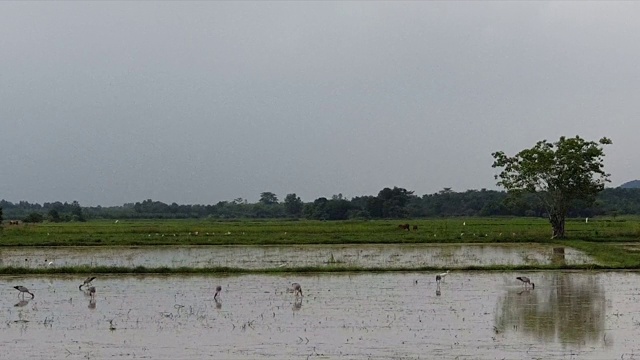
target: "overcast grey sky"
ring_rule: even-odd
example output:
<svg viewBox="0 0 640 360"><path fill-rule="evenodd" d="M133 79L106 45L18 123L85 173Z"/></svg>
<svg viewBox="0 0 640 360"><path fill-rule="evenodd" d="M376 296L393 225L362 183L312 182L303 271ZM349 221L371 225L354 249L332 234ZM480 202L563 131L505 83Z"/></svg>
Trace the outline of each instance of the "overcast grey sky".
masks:
<svg viewBox="0 0 640 360"><path fill-rule="evenodd" d="M491 153L501 149L512 155L540 140L579 135L591 141L607 135L615 144L606 147L605 170L611 173L612 186L640 177L640 2L245 2L0 2L0 200L40 202L77 200L82 205L120 205L149 198L169 203L209 204L241 197L255 203L261 192L271 191L281 199L294 192L306 202L340 193L346 196L375 195L384 187L403 187L421 196L450 186L456 191L495 187Z"/></svg>

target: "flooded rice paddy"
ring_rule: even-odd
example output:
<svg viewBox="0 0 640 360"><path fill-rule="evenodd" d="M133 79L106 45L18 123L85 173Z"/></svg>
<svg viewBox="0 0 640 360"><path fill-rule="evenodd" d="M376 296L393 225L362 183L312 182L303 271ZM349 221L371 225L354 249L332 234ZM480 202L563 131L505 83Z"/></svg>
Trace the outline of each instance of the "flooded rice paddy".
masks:
<svg viewBox="0 0 640 360"><path fill-rule="evenodd" d="M552 245L530 244L464 244L434 245L382 244L380 245L315 245L283 246L197 246L121 247L16 247L0 249L0 266L26 267L33 268L44 267L53 262L51 266L80 266L167 267L171 268L186 267L204 268L209 267L228 267L250 269L315 266L401 267L412 268L429 266L438 267L449 267L503 265L546 265L558 260L553 254ZM595 262L592 258L574 249L565 248L564 257L560 260L567 264L590 264Z"/></svg>
<svg viewBox="0 0 640 360"><path fill-rule="evenodd" d="M545 271L526 273L536 285L534 290L524 288L514 277L524 274L509 272L464 272L452 271L438 287L431 272L286 275L182 276L100 276L93 282L97 290L95 300L78 288L84 277L72 276L54 276L0 277L0 342L4 358L93 359L432 359L640 359L640 304L640 274L636 272ZM298 299L287 289L294 280L302 285L304 297ZM32 301L27 293L24 301L14 288L17 284L26 286L36 295ZM223 286L220 303L213 299L216 284Z"/></svg>

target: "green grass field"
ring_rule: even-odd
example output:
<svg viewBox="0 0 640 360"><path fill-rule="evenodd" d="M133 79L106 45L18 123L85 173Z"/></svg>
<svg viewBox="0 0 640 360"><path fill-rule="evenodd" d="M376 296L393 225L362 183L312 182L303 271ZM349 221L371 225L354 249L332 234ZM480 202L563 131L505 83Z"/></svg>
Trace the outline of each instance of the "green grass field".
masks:
<svg viewBox="0 0 640 360"><path fill-rule="evenodd" d="M456 218L452 219L352 221L293 221L271 220L258 221L174 220L96 221L83 222L6 225L0 233L0 247L14 246L126 246L193 245L265 245L415 243L517 243L527 242L550 243L573 247L597 259L606 268L640 269L640 251L626 246L637 242L640 238L640 218L609 218L569 220L566 225L568 240L552 240L550 224L543 218ZM408 232L397 227L404 222L419 228ZM152 269L138 269L139 272L175 272L174 270ZM209 269L208 272L223 271L234 271L230 269ZM111 269L110 271L121 272L128 269ZM5 269L3 273L10 273L15 270ZM315 269L299 269L299 271L311 271ZM87 269L77 269L82 273ZM74 272L72 268L65 272Z"/></svg>
<svg viewBox="0 0 640 360"><path fill-rule="evenodd" d="M163 220L110 221L28 224L16 226L5 225L0 235L0 246L76 246L99 245L119 246L142 245L251 245L284 244L391 243L487 242L550 242L551 228L546 219L530 218L478 218L460 219L373 221L279 221L273 220L257 221ZM610 242L633 241L640 239L640 219L592 219L587 223L583 220L568 220L566 227L568 239L598 242ZM417 231L399 230L398 225L403 223L419 226Z"/></svg>

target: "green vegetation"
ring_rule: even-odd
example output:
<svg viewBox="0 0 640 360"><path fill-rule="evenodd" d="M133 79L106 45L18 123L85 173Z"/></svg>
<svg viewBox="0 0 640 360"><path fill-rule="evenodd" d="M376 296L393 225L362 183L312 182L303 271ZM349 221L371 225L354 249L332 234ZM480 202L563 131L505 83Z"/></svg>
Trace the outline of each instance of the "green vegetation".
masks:
<svg viewBox="0 0 640 360"><path fill-rule="evenodd" d="M538 218L473 218L432 220L318 221L307 220L301 221L268 220L260 221L166 220L94 221L82 222L26 224L7 226L0 237L0 246L78 246L99 245L120 246L143 245L249 245L403 243L484 243L507 242L549 242L550 232L546 220ZM640 236L640 222L630 218L619 217L615 219L608 218L585 220L568 220L566 229L571 239L598 242L636 241ZM418 231L398 229L398 225L405 222L418 227Z"/></svg>
<svg viewBox="0 0 640 360"><path fill-rule="evenodd" d="M417 225L418 229L409 231L399 228L405 221L378 220L372 221L291 221L275 220L253 221L169 220L90 221L86 222L23 224L6 226L0 236L0 252L2 246L93 246L232 245L292 245L315 244L437 243L539 243L570 247L581 251L594 258L601 265L501 265L456 267L455 270L601 269L640 269L640 221L636 218L619 217L567 221L566 230L572 240L549 240L549 227L546 220L538 218L484 218L425 220L405 220L410 226ZM0 267L1 274L28 273L39 274L62 273L249 273L334 271L338 272L361 271L421 271L438 270L438 267L398 268L332 266L329 262L329 266L248 270L222 267L210 268L168 268L70 267L31 269Z"/></svg>
<svg viewBox="0 0 640 360"><path fill-rule="evenodd" d="M252 204L241 198L230 201L222 201L212 205L189 205L167 204L149 199L144 201L116 206L78 207L77 202L33 204L25 201L14 203L0 199L0 206L4 211L4 218L8 220L23 220L34 212L42 215L44 220L52 222L63 222L104 219L215 219L220 220L243 219L282 219L341 220L471 217L489 217L506 216L547 218L547 211L536 199L536 194L526 194L515 199L506 192L483 189L458 192L446 188L435 193L418 196L407 190L395 187L382 189L376 196L359 196L348 199L339 194L328 198L322 197L306 204L295 194L288 194L282 202L272 203L278 199L267 193L267 197L260 202ZM604 216L640 215L640 189L608 188L598 194L595 203L589 206L582 202L573 203L567 214L569 218Z"/></svg>
<svg viewBox="0 0 640 360"><path fill-rule="evenodd" d="M612 269L640 269L640 249L629 249L630 243L607 243L584 241L578 241L573 240L561 242L564 245L579 250L592 257L601 263L603 268Z"/></svg>
<svg viewBox="0 0 640 360"><path fill-rule="evenodd" d="M495 159L493 167L504 168L497 177L499 185L516 195L526 193L534 194L539 203L543 206L553 230L553 238L565 238L565 221L570 209L580 202L585 206L590 206L595 202L597 194L603 190L609 176L603 169L603 162L604 152L602 146L611 144L611 140L602 137L598 142L586 141L579 137L567 138L563 136L556 143L550 143L545 140L538 142L533 148L523 150L511 158L500 151L492 154Z"/></svg>

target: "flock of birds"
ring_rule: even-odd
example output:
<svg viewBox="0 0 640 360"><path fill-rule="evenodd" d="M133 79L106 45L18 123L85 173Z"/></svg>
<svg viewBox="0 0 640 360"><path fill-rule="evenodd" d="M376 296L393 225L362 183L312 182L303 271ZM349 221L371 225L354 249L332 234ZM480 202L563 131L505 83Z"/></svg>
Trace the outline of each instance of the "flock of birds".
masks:
<svg viewBox="0 0 640 360"><path fill-rule="evenodd" d="M91 298L94 299L95 297L96 292L96 288L94 286L90 286L93 280L97 279L96 278L95 276L91 276L84 280L84 281L79 287L79 291L80 289L81 291L84 286L89 286L89 287L85 289L87 290ZM19 291L18 296L22 295L23 299L24 298L24 294L27 293L31 295L32 300L35 296L32 292L28 291L30 290L24 286L18 285L19 286L14 286L15 289Z"/></svg>
<svg viewBox="0 0 640 360"><path fill-rule="evenodd" d="M91 299L95 299L96 289L91 283L97 278L95 276L87 277L79 287L79 290L86 286L90 286L86 289L91 297ZM22 285L14 286L14 288L19 291L18 296L22 295L23 300L24 298L24 294L27 293L31 295L32 300L35 296L29 289ZM303 296L302 291L302 286L298 283L294 282L291 286L291 290L295 295L296 297L300 296L301 297ZM214 299L217 303L222 290L222 286L218 285L215 290Z"/></svg>
<svg viewBox="0 0 640 360"><path fill-rule="evenodd" d="M440 283L443 282L445 278L450 272L448 269L446 272L442 273L436 275L436 285L437 283L436 291L436 295L439 296L441 295L440 287ZM528 277L524 276L520 276L515 278L520 281L521 281L525 288L526 289L530 286L531 286L531 290L535 289L535 285ZM417 279L416 282L417 284Z"/></svg>
<svg viewBox="0 0 640 360"><path fill-rule="evenodd" d="M526 287L531 286L532 289L535 289L535 285L528 277L524 276L520 276L515 278L520 281L521 281L524 286ZM439 285L445 278L450 272L448 269L446 272L442 273L436 275L436 283Z"/></svg>
<svg viewBox="0 0 640 360"><path fill-rule="evenodd" d="M83 287L88 286L87 290L91 298L95 299L96 289L91 283L97 278L94 276L90 276L84 280L84 282L78 287L81 291ZM302 288L300 284L296 282L291 284L291 290L296 297L303 296ZM515 278L521 282L526 287L531 286L531 289L535 289L535 285L527 276L520 276ZM23 299L25 293L30 294L32 299L36 296L24 286L19 285L13 287L19 291L18 296L22 295ZM450 272L448 269L447 271L436 275L437 293L439 296L439 288L440 284ZM215 290L214 299L217 303L222 290L222 286L218 285Z"/></svg>

